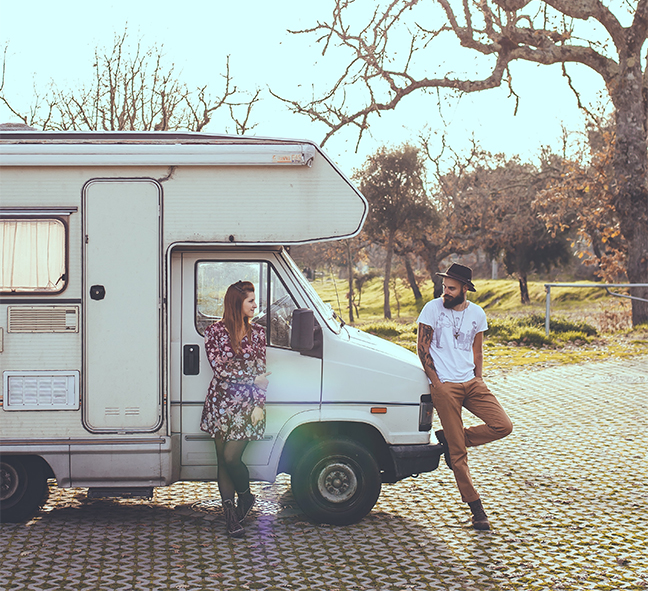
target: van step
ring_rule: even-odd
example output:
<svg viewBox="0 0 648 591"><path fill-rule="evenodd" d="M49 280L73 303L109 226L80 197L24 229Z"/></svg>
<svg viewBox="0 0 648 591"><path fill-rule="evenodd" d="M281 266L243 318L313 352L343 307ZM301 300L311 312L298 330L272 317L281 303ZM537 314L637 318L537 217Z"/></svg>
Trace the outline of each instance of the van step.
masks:
<svg viewBox="0 0 648 591"><path fill-rule="evenodd" d="M90 499L112 497L143 498L153 498L153 487L103 487L101 488L89 488L87 495Z"/></svg>

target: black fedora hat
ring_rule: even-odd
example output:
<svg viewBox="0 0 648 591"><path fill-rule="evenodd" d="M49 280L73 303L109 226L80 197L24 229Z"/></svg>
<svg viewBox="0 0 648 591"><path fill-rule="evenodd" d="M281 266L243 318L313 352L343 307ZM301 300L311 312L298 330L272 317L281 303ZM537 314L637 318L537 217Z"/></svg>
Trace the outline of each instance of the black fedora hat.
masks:
<svg viewBox="0 0 648 591"><path fill-rule="evenodd" d="M448 277L459 281L467 285L469 291L475 292L476 290L472 282L472 270L471 268L454 262L445 272L437 272L436 275L444 277Z"/></svg>

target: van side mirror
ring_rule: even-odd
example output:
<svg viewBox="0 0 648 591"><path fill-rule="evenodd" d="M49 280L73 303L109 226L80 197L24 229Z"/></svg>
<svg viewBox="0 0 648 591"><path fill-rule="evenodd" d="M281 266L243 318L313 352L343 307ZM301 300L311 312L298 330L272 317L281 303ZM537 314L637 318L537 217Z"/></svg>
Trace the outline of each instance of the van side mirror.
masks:
<svg viewBox="0 0 648 591"><path fill-rule="evenodd" d="M314 348L314 341L315 321L313 311L307 308L298 308L293 310L292 314L291 331L291 349L299 351L308 351Z"/></svg>

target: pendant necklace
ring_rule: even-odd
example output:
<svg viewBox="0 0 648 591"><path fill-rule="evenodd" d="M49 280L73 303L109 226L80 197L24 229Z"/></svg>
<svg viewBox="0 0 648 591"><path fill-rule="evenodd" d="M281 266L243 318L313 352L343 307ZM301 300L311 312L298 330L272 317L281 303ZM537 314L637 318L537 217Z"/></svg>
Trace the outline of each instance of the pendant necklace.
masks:
<svg viewBox="0 0 648 591"><path fill-rule="evenodd" d="M466 308L464 308L462 312L462 313L458 326L457 325L457 320L455 317L454 313L454 309L451 309L453 320L453 332L454 338L458 340L463 322L463 320L465 313Z"/></svg>

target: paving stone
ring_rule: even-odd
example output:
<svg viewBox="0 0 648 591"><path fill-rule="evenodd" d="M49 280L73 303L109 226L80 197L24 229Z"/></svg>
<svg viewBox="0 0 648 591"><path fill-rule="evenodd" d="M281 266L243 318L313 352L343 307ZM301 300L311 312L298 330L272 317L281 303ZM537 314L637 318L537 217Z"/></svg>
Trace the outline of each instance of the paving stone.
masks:
<svg viewBox="0 0 648 591"><path fill-rule="evenodd" d="M259 501L246 521L246 538L234 541L226 536L216 484L191 482L156 489L153 500L87 499L85 489L53 489L45 509L27 524L1 524L0 590L187 590L212 589L243 590L329 590L334 591L503 590L648 590L648 461L648 357L630 360L512 372L487 380L514 421L514 432L506 439L469 451L472 473L494 527L489 533L471 530L468 511L461 502L450 471L443 464L437 471L384 487L380 499L369 516L355 526L339 527L312 524L301 514L290 493L289 478L282 474L274 484L256 483L251 486Z"/></svg>

